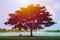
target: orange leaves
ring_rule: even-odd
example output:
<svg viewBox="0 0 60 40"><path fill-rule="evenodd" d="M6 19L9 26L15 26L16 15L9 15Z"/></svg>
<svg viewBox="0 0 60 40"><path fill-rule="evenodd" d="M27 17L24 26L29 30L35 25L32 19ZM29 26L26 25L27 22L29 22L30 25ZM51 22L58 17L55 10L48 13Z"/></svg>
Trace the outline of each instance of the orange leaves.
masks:
<svg viewBox="0 0 60 40"><path fill-rule="evenodd" d="M50 13L46 11L46 10L45 6L41 7L39 4L35 5L32 4L26 7L22 7L21 9L15 11L15 14L9 14L10 17L7 23L6 21L5 24L8 24L16 26L13 28L17 28L22 29L22 28L26 30L27 29L28 29L32 28L33 30L37 29L35 30L39 29L43 29L45 27L53 25L55 22L52 21L53 19L49 17L53 15L50 15ZM44 27L42 27L43 24ZM23 26L23 24L24 24L24 25Z"/></svg>
<svg viewBox="0 0 60 40"><path fill-rule="evenodd" d="M22 6L21 10L17 10L16 12L18 15L19 13L21 17L21 15L24 17L29 18L27 17L32 17L38 13L40 13L40 6L38 5L35 6L33 4L29 5L27 8L23 8Z"/></svg>

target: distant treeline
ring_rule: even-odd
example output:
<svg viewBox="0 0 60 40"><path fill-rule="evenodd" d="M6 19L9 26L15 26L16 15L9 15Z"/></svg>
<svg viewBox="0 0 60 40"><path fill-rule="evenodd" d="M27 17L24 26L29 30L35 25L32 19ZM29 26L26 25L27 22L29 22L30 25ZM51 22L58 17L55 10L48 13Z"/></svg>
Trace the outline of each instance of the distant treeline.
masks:
<svg viewBox="0 0 60 40"><path fill-rule="evenodd" d="M0 32L23 32L23 30L17 30L19 29L15 30L12 30L0 29Z"/></svg>
<svg viewBox="0 0 60 40"><path fill-rule="evenodd" d="M60 30L45 30L45 32L60 32Z"/></svg>
<svg viewBox="0 0 60 40"><path fill-rule="evenodd" d="M6 29L0 29L0 32L6 32Z"/></svg>
<svg viewBox="0 0 60 40"><path fill-rule="evenodd" d="M17 30L19 29L14 30L10 30L4 29L0 29L0 32L29 32L31 31L23 30ZM33 29L33 31L34 31L34 30Z"/></svg>

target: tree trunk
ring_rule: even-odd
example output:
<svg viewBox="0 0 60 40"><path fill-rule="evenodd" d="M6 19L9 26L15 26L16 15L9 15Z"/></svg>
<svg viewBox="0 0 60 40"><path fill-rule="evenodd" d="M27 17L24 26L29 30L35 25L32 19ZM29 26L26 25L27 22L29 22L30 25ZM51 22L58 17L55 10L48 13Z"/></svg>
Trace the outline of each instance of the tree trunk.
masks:
<svg viewBox="0 0 60 40"><path fill-rule="evenodd" d="M32 33L32 28L30 29L31 31L31 35L29 36L33 36Z"/></svg>

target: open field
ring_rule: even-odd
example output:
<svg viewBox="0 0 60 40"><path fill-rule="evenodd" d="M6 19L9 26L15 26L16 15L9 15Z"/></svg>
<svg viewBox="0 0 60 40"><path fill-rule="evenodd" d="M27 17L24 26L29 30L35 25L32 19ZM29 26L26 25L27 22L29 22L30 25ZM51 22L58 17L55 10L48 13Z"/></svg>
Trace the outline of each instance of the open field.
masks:
<svg viewBox="0 0 60 40"><path fill-rule="evenodd" d="M13 36L0 36L0 40L60 40L60 36L37 36L35 37L36 36L32 37L25 36L25 37Z"/></svg>

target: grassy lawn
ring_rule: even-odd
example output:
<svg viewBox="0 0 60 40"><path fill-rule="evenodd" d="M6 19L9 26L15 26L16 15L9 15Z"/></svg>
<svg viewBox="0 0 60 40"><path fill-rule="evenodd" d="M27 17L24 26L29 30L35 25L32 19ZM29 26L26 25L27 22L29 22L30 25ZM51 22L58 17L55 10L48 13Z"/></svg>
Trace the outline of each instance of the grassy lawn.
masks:
<svg viewBox="0 0 60 40"><path fill-rule="evenodd" d="M4 37L0 36L0 40L60 40L60 36L43 36L31 37L25 37L13 36L8 36L10 37L6 36L2 36Z"/></svg>

